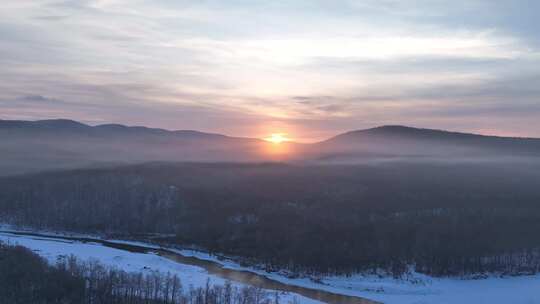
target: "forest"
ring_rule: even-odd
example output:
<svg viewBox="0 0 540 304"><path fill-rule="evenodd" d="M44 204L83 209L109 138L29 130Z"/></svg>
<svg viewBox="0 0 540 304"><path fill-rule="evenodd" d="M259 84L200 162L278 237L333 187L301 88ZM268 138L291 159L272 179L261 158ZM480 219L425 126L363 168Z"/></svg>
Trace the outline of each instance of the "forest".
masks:
<svg viewBox="0 0 540 304"><path fill-rule="evenodd" d="M50 265L46 260L24 247L0 243L0 304L7 304L157 304L280 304L279 293L270 293L258 287L237 287L228 282L223 285L213 285L208 281L205 287L195 288L188 286L183 286L178 276L156 272L147 273L129 272L107 267L95 261L80 261L72 256L61 259L54 265Z"/></svg>
<svg viewBox="0 0 540 304"><path fill-rule="evenodd" d="M0 220L5 223L36 228L100 234L157 241L171 245L200 248L210 252L236 257L244 263L261 266L268 270L285 269L295 273L336 274L383 271L399 276L412 270L435 276L464 276L497 273L510 275L536 273L540 270L540 165L532 163L463 162L459 163L393 163L355 165L295 165L275 163L247 164L223 163L157 163L96 169L84 169L5 177L0 179Z"/></svg>

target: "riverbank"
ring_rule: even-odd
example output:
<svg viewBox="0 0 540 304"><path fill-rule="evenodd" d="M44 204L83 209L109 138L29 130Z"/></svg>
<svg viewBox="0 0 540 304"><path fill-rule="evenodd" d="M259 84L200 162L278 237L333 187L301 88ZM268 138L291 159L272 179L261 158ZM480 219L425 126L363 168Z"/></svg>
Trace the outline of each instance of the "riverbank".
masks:
<svg viewBox="0 0 540 304"><path fill-rule="evenodd" d="M477 280L452 278L434 278L412 272L408 278L398 279L373 275L336 276L322 277L317 281L306 278L290 278L279 272L271 273L248 267L243 267L231 260L216 257L200 251L167 248L170 252L175 252L185 257L191 257L204 261L208 261L222 265L224 269L253 273L290 286L297 286L339 294L366 298L385 303L407 304L426 303L516 303L521 304L540 303L540 275L513 277L489 277ZM160 261L145 258L141 260L140 256L136 256L137 262L125 262L135 257L125 257L115 251L114 255L121 258L110 258L112 252L104 255L112 265L118 264L143 270L147 267L154 269L157 265L168 265L173 262L169 259L165 264ZM201 274L201 268L195 272L198 276L193 276L194 270L189 268L179 269L185 273L186 282L195 286L206 282L206 278L210 277L213 282L221 282L219 276L213 275L206 270ZM160 246L139 242L120 240L106 240L109 242L126 245L141 246L151 249L160 249ZM61 248L54 252L47 251L50 245L36 249L46 251L53 256L67 250ZM88 258L84 253L94 257L102 254L93 254L91 250L84 250L83 258ZM317 303L311 299L299 297L301 303ZM65 234L47 233L50 238L66 236ZM155 258L164 259L161 255L138 253ZM49 239L44 241L51 242L56 240ZM70 236L84 237L79 234ZM27 243L29 237L23 237ZM175 264L185 265L180 262Z"/></svg>
<svg viewBox="0 0 540 304"><path fill-rule="evenodd" d="M92 243L35 236L29 236L6 233L0 233L0 241L12 244L16 244L30 249L46 259L53 264L58 260L72 255L77 257L80 261L98 261L104 265L124 270L130 272L139 272L148 273L156 271L163 273L177 274L185 288L194 287L204 287L208 279L211 284L224 284L226 280L217 276L210 274L200 267L175 262L151 252L147 253L130 252L125 250L110 248L97 243ZM322 303L297 294L281 292L278 292L282 303L286 303L297 301L297 303L316 304ZM246 285L232 281L233 285L239 287ZM273 290L265 290L270 293L276 292Z"/></svg>
<svg viewBox="0 0 540 304"><path fill-rule="evenodd" d="M286 284L252 272L226 268L217 263L193 257L187 257L169 250L152 246L147 247L127 241L114 241L84 237L55 236L39 234L35 232L3 231L0 235L0 240L13 244L18 244L32 250L46 258L52 263L59 259L72 255L81 260L96 260L105 265L133 272L161 271L174 273L182 280L184 285L198 287L204 287L209 278L212 283L223 284L225 280L229 280L240 286L247 285L259 287L272 294L278 292L282 300L281 303L302 303L311 304L320 303L343 304L371 304L376 302L363 299L356 296L341 295L317 289Z"/></svg>

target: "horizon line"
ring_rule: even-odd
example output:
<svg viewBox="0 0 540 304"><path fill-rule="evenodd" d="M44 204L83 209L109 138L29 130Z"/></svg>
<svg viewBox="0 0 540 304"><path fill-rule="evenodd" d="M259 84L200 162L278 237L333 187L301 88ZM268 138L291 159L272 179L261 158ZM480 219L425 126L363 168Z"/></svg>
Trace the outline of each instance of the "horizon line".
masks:
<svg viewBox="0 0 540 304"><path fill-rule="evenodd" d="M143 128L151 130L156 130L168 132L194 132L208 135L223 136L231 138L261 140L266 141L265 136L261 137L239 136L193 129L172 129L133 124L135 125L110 122L107 123L95 124L90 123L83 120L78 120L67 118L56 118L31 120L15 119L4 119L0 118L0 122L4 121L15 122L29 122L33 123L40 122L46 122L63 121L75 123L89 127L112 126L119 126L129 128ZM419 127L400 124L385 124L383 125L377 125L373 127L354 129L338 133L325 139L308 142L294 140L294 139L285 141L288 143L301 144L315 144L324 142L340 136L346 135L351 133L395 127L418 130L429 131L434 131L446 133L487 137L498 138L532 140L540 140L540 137L512 136L506 136L495 134L485 134L481 133L457 131L445 129Z"/></svg>

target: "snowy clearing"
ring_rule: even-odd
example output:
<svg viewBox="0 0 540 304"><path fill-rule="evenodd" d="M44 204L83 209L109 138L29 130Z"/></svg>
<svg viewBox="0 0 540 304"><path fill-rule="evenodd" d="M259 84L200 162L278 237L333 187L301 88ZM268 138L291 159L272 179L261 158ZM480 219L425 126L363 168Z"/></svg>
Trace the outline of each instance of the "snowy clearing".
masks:
<svg viewBox="0 0 540 304"><path fill-rule="evenodd" d="M540 304L540 275L512 277L490 277L485 279L471 280L452 278L434 278L415 273L406 280L402 280L385 277L357 275L348 277L340 276L324 277L317 283L307 278L291 279L280 273L271 273L248 267L243 267L231 260L221 259L203 252L191 250L167 249L182 255L220 263L226 268L253 272L286 284L322 290L340 294L356 296L390 304L451 304L458 303L491 304L504 303L527 304ZM52 239L13 235L9 233L0 233L0 240L16 243L34 250L51 261L55 261L59 256L73 254L82 259L95 258L105 264L131 271L140 271L157 270L165 272L177 273L185 286L193 285L194 287L203 286L209 277L213 283L224 283L223 279L207 273L203 268L174 262L153 254L146 254L134 253L105 247L99 244L82 243L73 241L60 241ZM114 243L141 245L152 248L158 247L147 243L115 240ZM320 303L299 295L295 295L300 303ZM292 299L293 295L289 294L281 299Z"/></svg>
<svg viewBox="0 0 540 304"><path fill-rule="evenodd" d="M84 243L76 241L64 240L60 240L51 238L16 235L8 233L0 233L0 241L14 245L16 244L29 248L52 263L63 257L73 255L77 257L81 260L97 260L103 264L111 267L115 267L126 271L137 272L144 272L159 271L163 273L168 273L175 274L181 279L183 286L204 287L208 278L214 284L224 284L225 280L216 276L207 273L204 268L174 262L154 254L148 253L137 253L106 247L97 243ZM302 304L318 304L320 302L295 294L288 293L279 295L283 303L287 303L295 298ZM233 285L239 286L243 285L233 282Z"/></svg>

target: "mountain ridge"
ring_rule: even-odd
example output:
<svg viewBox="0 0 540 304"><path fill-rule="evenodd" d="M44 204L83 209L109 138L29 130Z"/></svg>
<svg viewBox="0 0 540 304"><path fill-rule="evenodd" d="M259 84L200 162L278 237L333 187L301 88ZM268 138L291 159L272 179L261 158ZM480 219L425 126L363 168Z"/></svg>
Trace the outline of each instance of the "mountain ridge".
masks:
<svg viewBox="0 0 540 304"><path fill-rule="evenodd" d="M184 134L216 136L229 138L244 139L260 139L258 138L250 137L234 136L217 133L201 131L192 129L172 129L158 128L136 125L127 125L115 123L110 123L94 125L86 124L75 120L59 118L60 119L30 120L10 120L0 119L0 128L11 127L23 127L27 126L35 127L64 128L68 127L75 128L82 128L112 130L124 130L171 134ZM532 137L526 137L491 135L431 128L422 128L403 125L383 125L364 129L357 129L341 133L326 139L306 144L317 144L333 140L339 138L360 135L401 135L408 136L412 135L425 134L447 136L464 136L482 138L507 139L524 140L540 140L540 138Z"/></svg>
<svg viewBox="0 0 540 304"><path fill-rule="evenodd" d="M376 161L459 161L466 160L483 161L488 160L499 161L510 158L519 160L528 159L540 160L540 139L493 136L391 125L342 133L323 141L306 144L291 142L276 144L257 138L237 137L191 130L172 130L115 124L91 126L73 120L57 119L36 121L18 121L0 120L0 175L48 170L81 168L88 166L117 163L126 164L153 162L226 162L244 163L263 162L286 162L312 164L352 164Z"/></svg>
<svg viewBox="0 0 540 304"><path fill-rule="evenodd" d="M186 129L180 130L169 130L161 128L155 128L143 126L131 126L113 123L94 125L94 126L68 119L52 119L31 121L21 120L4 120L0 119L0 128L23 128L27 127L40 128L47 128L62 129L62 128L77 129L119 131L129 131L127 132L136 131L158 134L170 134L189 135L212 136L216 137L239 138L221 134Z"/></svg>
<svg viewBox="0 0 540 304"><path fill-rule="evenodd" d="M540 140L540 138L530 137L522 137L494 135L489 135L474 133L463 132L429 128L421 128L402 125L383 125L381 126L365 129L352 130L339 134L321 142L332 140L341 137L370 134L368 135L377 134L391 134L410 135L423 133L425 134L447 136L463 136L481 138L507 139L526 140Z"/></svg>

